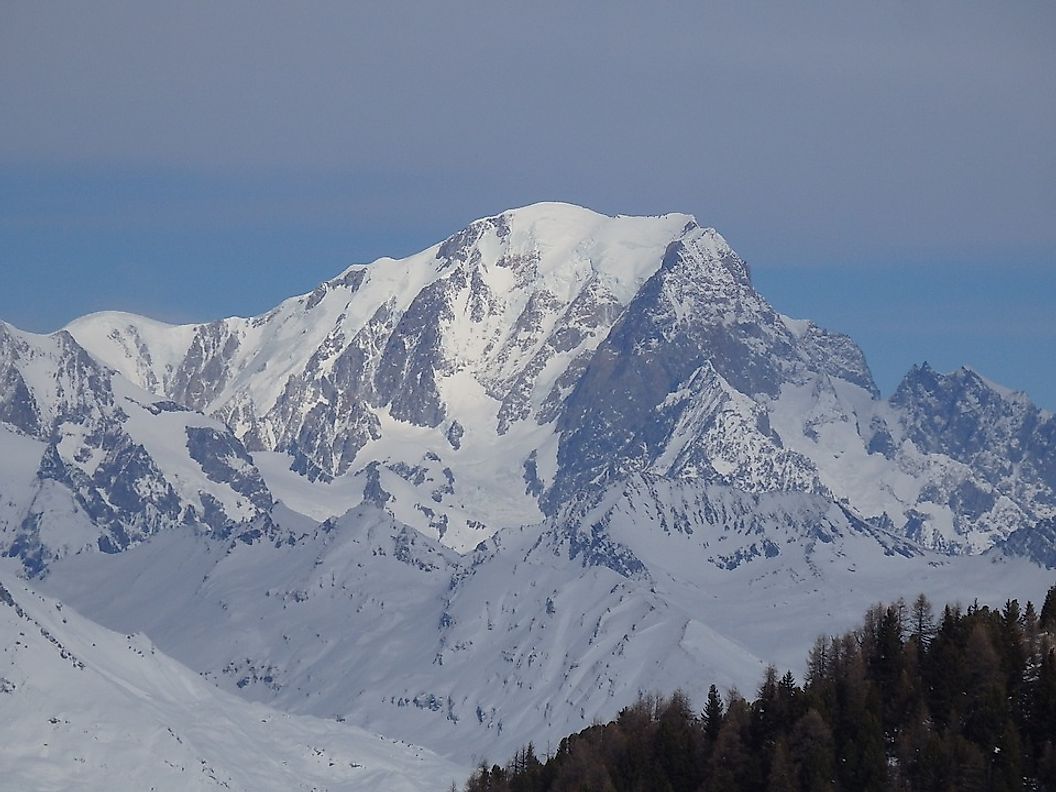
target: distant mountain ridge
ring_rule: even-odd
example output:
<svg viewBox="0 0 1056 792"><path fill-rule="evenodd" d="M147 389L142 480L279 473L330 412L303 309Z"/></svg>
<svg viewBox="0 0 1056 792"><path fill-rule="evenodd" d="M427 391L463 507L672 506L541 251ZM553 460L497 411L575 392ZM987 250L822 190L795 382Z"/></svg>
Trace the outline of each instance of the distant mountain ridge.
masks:
<svg viewBox="0 0 1056 792"><path fill-rule="evenodd" d="M1040 599L1053 575L1029 560L992 552L979 556L946 557L862 521L825 496L800 493L744 493L725 486L639 474L536 525L504 529L463 556L367 504L320 525L280 506L235 537L176 527L118 555L82 554L57 560L40 587L112 630L145 632L163 650L229 692L296 714L338 719L425 747L463 765L510 755L530 739L540 746L616 713L643 691L680 688L701 702L710 683L750 690L768 662L800 674L801 657L816 635L850 627L862 609L891 591L909 598L922 591L936 600L972 596L1001 603L1017 589Z"/></svg>

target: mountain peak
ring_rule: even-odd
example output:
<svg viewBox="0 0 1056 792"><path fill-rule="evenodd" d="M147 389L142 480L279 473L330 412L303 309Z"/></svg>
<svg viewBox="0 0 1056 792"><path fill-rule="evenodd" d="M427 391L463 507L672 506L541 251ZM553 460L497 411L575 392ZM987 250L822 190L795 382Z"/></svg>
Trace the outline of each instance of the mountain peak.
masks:
<svg viewBox="0 0 1056 792"><path fill-rule="evenodd" d="M953 387L961 389L967 388L977 391L981 390L991 392L1003 400L1011 400L1029 402L1029 397L1024 393L1003 385L985 376L973 367L966 364L950 372L940 372L925 361L919 364L914 364L905 376L896 393L910 387L922 386L929 390L947 389Z"/></svg>
<svg viewBox="0 0 1056 792"><path fill-rule="evenodd" d="M491 218L482 218L482 220L495 219L503 217L521 224L531 224L542 221L572 224L577 223L584 224L631 218L636 220L664 222L670 219L681 219L683 224L690 223L696 224L696 220L692 215L681 213L667 213L655 215L627 215L623 214L609 215L574 203L555 201L544 201L508 209Z"/></svg>
<svg viewBox="0 0 1056 792"><path fill-rule="evenodd" d="M113 310L104 310L83 315L72 320L61 329L67 330L75 335L84 328L93 326L114 327L122 325L148 326L159 331L166 331L181 326L141 315L123 311Z"/></svg>
<svg viewBox="0 0 1056 792"><path fill-rule="evenodd" d="M963 376L970 376L992 391L1006 398L1013 399L1027 399L1026 394L1001 384L987 377L968 364L961 366L957 373Z"/></svg>
<svg viewBox="0 0 1056 792"><path fill-rule="evenodd" d="M506 210L496 215L475 220L440 245L443 252L452 240L466 241L467 236L479 237L487 229L494 229L497 237L514 249L535 249L541 252L602 252L589 250L595 246L616 246L639 250L674 241L699 225L691 214L669 213L657 215L609 215L575 204L560 202L540 202ZM712 229L705 230L723 246L726 242Z"/></svg>
<svg viewBox="0 0 1056 792"><path fill-rule="evenodd" d="M433 277L446 273L453 264L466 265L483 273L492 272L493 277L483 276L490 287L506 293L511 286L543 290L562 302L574 299L584 285L595 279L622 304L627 304L644 282L658 269L670 244L686 239L698 226L692 215L676 213L650 216L607 215L569 203L547 202L520 207L474 221L434 247L400 262L383 259L371 266L397 268L428 254Z"/></svg>

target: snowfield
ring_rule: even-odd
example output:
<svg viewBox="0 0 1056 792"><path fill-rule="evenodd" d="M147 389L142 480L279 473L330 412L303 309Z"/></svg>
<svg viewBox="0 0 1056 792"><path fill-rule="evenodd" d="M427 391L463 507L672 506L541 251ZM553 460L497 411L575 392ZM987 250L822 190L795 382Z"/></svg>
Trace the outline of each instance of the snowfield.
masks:
<svg viewBox="0 0 1056 792"><path fill-rule="evenodd" d="M90 622L62 603L41 596L6 574L0 586L0 633L5 636L0 661L0 764L3 768L0 787L6 790L193 790L333 790L378 789L413 792L442 789L468 772L426 751L334 721L279 712L219 690L192 671L161 652L142 634L119 635Z"/></svg>

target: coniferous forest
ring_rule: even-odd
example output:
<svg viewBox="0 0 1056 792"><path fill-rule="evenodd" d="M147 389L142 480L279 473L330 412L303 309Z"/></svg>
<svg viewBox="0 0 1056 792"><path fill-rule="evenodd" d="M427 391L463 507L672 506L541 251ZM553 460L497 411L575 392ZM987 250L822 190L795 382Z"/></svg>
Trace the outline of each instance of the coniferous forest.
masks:
<svg viewBox="0 0 1056 792"><path fill-rule="evenodd" d="M962 792L973 790L1056 790L1056 588L1051 587L1039 614L1032 603L1007 602L1003 608L947 606L938 614L925 597L869 609L860 627L839 637L819 637L809 654L805 682L770 667L751 701L732 691L722 696L714 685L699 712L680 691L668 696L643 696L609 724L595 725L562 740L554 755L543 760L529 744L504 767L482 764L465 785L466 792L580 792L741 792L789 792L895 790Z"/></svg>

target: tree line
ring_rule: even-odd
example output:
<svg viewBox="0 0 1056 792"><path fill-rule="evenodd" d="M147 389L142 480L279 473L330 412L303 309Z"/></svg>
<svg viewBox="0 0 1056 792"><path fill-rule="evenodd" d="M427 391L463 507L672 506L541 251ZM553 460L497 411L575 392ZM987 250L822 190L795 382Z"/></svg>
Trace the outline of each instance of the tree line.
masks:
<svg viewBox="0 0 1056 792"><path fill-rule="evenodd" d="M837 637L820 637L810 651L802 686L789 671L782 676L770 666L752 702L733 690L723 697L713 684L701 711L695 711L684 693L642 696L610 723L595 725L562 740L554 755L540 759L530 743L504 766L482 764L464 786L465 792L853 792L863 791L968 792L975 790L1056 790L1056 585L1051 587L1039 614L1032 603L1009 600L1003 608L946 606L938 616L923 594L908 606L904 601L869 608L859 628Z"/></svg>

